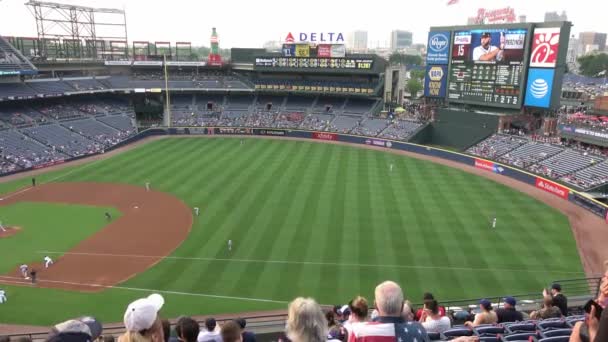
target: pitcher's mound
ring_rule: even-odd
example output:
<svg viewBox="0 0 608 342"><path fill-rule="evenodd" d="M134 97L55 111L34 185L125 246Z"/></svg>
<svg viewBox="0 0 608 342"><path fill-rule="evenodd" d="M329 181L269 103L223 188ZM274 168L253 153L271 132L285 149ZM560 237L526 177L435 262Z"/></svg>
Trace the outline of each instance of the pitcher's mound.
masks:
<svg viewBox="0 0 608 342"><path fill-rule="evenodd" d="M0 229L0 239L4 238L8 238L18 233L22 229L19 227L15 226L13 227L4 227L5 231L4 231Z"/></svg>

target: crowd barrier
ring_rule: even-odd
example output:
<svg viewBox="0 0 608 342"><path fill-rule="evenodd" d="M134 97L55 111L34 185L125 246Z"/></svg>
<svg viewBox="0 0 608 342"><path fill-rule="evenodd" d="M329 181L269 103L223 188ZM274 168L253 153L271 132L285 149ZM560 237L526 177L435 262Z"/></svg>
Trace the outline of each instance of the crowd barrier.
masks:
<svg viewBox="0 0 608 342"><path fill-rule="evenodd" d="M602 203L588 197L573 189L553 181L516 168L489 160L439 148L385 139L334 133L288 129L237 127L181 127L179 128L154 128L148 129L106 150L109 151L151 136L162 135L202 135L213 136L230 135L287 137L326 141L336 141L364 145L369 145L389 149L400 150L444 159L460 163L517 180L535 187L575 204L608 221L608 207ZM20 170L16 172L22 172L27 170Z"/></svg>

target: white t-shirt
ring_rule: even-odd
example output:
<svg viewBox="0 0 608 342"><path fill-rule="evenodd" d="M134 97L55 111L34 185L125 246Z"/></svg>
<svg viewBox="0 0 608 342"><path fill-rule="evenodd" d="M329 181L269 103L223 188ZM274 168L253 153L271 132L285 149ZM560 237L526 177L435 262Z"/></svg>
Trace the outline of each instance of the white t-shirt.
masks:
<svg viewBox="0 0 608 342"><path fill-rule="evenodd" d="M47 255L44 259L45 262L48 262L53 260L48 256Z"/></svg>
<svg viewBox="0 0 608 342"><path fill-rule="evenodd" d="M220 331L219 329L215 329L217 330L211 332L203 328L203 329L199 334L197 338L197 342L223 342Z"/></svg>
<svg viewBox="0 0 608 342"><path fill-rule="evenodd" d="M444 316L439 319L435 320L430 318L428 318L426 322L422 323L422 326L429 332L443 333L445 331L451 328L451 322L449 318Z"/></svg>
<svg viewBox="0 0 608 342"><path fill-rule="evenodd" d="M481 57L482 56L486 54L494 51L498 49L498 47L491 45L486 49L482 46L480 45L473 50L473 60L475 61L479 61Z"/></svg>

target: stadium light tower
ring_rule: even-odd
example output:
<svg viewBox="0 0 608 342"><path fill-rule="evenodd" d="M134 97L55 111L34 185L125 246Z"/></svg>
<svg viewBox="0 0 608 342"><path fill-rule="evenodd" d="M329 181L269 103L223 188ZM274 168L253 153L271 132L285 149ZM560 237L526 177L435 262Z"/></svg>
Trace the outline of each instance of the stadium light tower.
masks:
<svg viewBox="0 0 608 342"><path fill-rule="evenodd" d="M127 27L125 10L105 8L97 8L31 0L25 4L35 18L38 37L42 44L42 51L45 55L47 48L47 42L62 40L65 48L65 57L80 58L93 56L98 57L104 53L115 53L113 45L127 46ZM111 48L106 52L105 45L108 41ZM128 48L124 52L128 55ZM88 50L88 54L83 50Z"/></svg>

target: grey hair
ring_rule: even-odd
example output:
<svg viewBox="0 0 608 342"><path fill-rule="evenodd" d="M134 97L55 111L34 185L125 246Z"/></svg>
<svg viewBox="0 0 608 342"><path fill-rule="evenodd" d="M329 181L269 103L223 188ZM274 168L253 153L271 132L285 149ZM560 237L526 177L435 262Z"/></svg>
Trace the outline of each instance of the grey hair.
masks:
<svg viewBox="0 0 608 342"><path fill-rule="evenodd" d="M375 299L376 305L381 316L401 316L404 300L403 292L398 284L392 281L385 281L377 286L375 290Z"/></svg>
<svg viewBox="0 0 608 342"><path fill-rule="evenodd" d="M295 342L322 342L326 341L328 332L327 321L320 306L311 298L299 297L290 303L288 311L288 318L286 326L286 331L288 338Z"/></svg>

